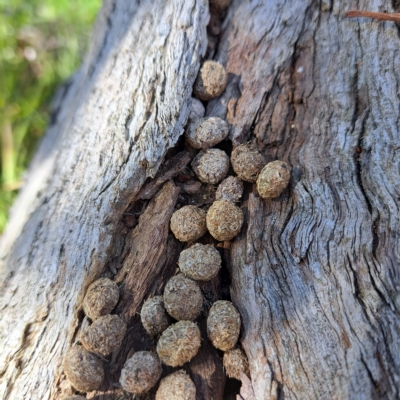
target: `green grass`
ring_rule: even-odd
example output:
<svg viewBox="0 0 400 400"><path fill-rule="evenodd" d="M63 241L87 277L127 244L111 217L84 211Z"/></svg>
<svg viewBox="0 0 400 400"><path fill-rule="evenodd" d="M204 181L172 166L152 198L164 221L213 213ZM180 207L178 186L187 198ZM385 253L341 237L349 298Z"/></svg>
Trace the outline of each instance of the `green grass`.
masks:
<svg viewBox="0 0 400 400"><path fill-rule="evenodd" d="M101 5L101 0L0 0L0 233L4 230L7 220L8 211L22 183L22 177L32 156L38 141L46 129L49 117L48 110L50 101L58 85L70 76L79 65L84 54L94 20Z"/></svg>

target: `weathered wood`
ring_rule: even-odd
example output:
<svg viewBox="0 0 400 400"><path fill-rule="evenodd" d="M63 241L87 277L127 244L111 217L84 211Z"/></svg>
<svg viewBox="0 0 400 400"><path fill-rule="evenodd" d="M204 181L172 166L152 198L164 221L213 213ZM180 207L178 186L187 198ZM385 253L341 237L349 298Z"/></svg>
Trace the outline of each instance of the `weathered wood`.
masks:
<svg viewBox="0 0 400 400"><path fill-rule="evenodd" d="M92 44L85 62L61 97L54 120L31 165L26 184L15 205L8 230L2 243L2 256L0 303L1 316L0 341L2 350L0 356L0 399L56 399L70 390L62 371L62 358L75 336L76 328L80 322L82 298L88 285L102 273L112 251L113 241L124 211L149 176L154 176L168 149L176 143L188 118L192 86L206 47L206 27L208 20L208 5L204 0L182 1L138 1L106 0L94 30Z"/></svg>
<svg viewBox="0 0 400 400"><path fill-rule="evenodd" d="M146 184L145 184L136 197L138 199L151 199L158 191L161 185L174 177L182 171L183 171L188 164L192 160L192 155L190 151L184 151L179 153L171 159L166 161L165 165L162 165L157 175Z"/></svg>
<svg viewBox="0 0 400 400"><path fill-rule="evenodd" d="M230 76L225 94L207 104L207 115L224 117L230 124L230 138L234 144L250 141L270 160L281 159L289 163L293 172L289 187L277 200L260 200L253 185L247 183L242 207L246 222L239 236L230 244L220 244L232 280L231 295L243 318L241 342L250 360L251 382L243 382L241 398L272 399L395 399L400 397L399 198L398 194L400 134L398 27L391 23L343 19L344 12L358 7L357 3L298 1L233 0L222 23L213 15L207 54L225 65ZM125 357L135 350L154 346L141 327L137 314L144 297L161 291L166 279L173 274L180 245L168 231L168 221L179 191L170 180L183 164L172 162L141 190L147 178L155 175L167 151L176 144L188 117L191 88L206 46L208 7L203 1L131 2L118 1L105 1L87 60L62 94L56 117L32 164L25 188L16 203L10 226L2 244L0 354L0 399L56 399L70 390L61 368L62 355L75 338L82 320L81 301L87 287L97 275L117 273L124 295L116 310L130 323L130 337L111 361L103 391L88 396L107 399L132 398L113 386ZM218 353L205 342L197 359L187 365L204 399L221 399L224 382ZM176 185L190 190L178 196L179 203L192 202L207 207L214 189L197 185L191 175L176 177ZM224 291L217 281L201 287L206 296L205 309ZM399 11L381 1L367 1L362 7L374 11ZM148 246L152 232L156 232L156 250Z"/></svg>
<svg viewBox="0 0 400 400"><path fill-rule="evenodd" d="M232 297L243 318L242 342L250 360L252 384L257 399L295 398L334 399L399 398L400 379L399 258L399 193L396 187L399 176L399 103L398 78L400 73L398 29L395 24L342 19L347 8L357 8L357 3L323 2L243 2L235 1L229 10L216 58L226 66L230 76L228 88L223 96L208 105L207 115L223 115L232 124L230 136L236 143L250 140L258 145L269 160L282 159L290 163L292 170L291 186L280 198L270 201L260 200L253 188L242 208L246 211L246 227L231 247ZM364 9L393 11L387 2L365 2Z"/></svg>

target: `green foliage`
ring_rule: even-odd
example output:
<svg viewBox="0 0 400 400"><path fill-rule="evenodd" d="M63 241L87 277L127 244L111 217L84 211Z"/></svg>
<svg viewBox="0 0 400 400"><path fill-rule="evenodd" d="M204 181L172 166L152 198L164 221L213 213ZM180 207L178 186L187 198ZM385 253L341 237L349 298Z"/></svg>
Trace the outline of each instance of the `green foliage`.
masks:
<svg viewBox="0 0 400 400"><path fill-rule="evenodd" d="M21 178L33 153L39 139L45 130L48 122L48 107L57 85L70 76L80 63L85 50L91 28L102 0L0 0L0 233L4 229L7 219L8 210L21 184Z"/></svg>

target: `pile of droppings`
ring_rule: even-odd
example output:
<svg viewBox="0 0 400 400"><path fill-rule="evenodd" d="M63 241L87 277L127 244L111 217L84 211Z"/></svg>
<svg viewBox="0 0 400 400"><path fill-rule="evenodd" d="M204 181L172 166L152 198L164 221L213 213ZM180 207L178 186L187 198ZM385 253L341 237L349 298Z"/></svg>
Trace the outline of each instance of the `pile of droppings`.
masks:
<svg viewBox="0 0 400 400"><path fill-rule="evenodd" d="M119 298L119 289L116 283L106 278L100 278L92 283L89 287L83 301L83 309L88 318L93 321L90 325L80 332L79 339L83 346L77 345L68 349L63 361L64 372L73 387L82 392L86 392L98 389L102 384L104 377L104 372L103 357L106 357L119 348L124 338L126 331L126 324L116 315L110 314L118 302Z"/></svg>
<svg viewBox="0 0 400 400"><path fill-rule="evenodd" d="M203 64L194 83L189 119L185 132L186 145L199 151L190 164L199 181L192 180L187 184L186 193L195 193L203 184L211 186L219 184L215 194L215 201L209 206L186 205L173 212L170 223L170 228L176 239L187 244L179 257L179 273L167 282L162 295L150 297L143 304L140 315L143 326L151 338L157 341L156 352L138 351L127 360L121 371L120 384L125 391L138 395L145 393L157 385L162 373L162 363L172 367L181 367L197 355L201 345L201 333L196 320L207 315L207 310L203 310L203 294L197 281L205 282L214 279L219 273L222 263L221 255L213 244L192 243L208 233L217 241L227 242L233 239L240 233L244 220L243 211L234 203L240 203L244 188L243 181L255 184L260 197L267 199L277 198L286 188L290 179L290 168L288 164L278 160L266 164L264 157L252 144L242 144L234 147L230 156L216 145L226 150L230 128L227 122L218 117L206 116L205 102L215 99L223 94L228 82L228 74L222 64L208 59ZM110 314L119 302L119 289L115 282L106 278L101 278L90 284L83 302L83 309L91 324L80 332L79 340L82 345L75 345L67 351L63 363L65 373L74 389L84 392L100 389L104 378L104 357L108 357L119 349L127 331L126 323L117 315ZM214 347L224 352L223 363L227 376L240 380L243 374L250 376L248 360L244 351L238 344L241 325L240 313L230 301L218 300L210 308L207 318L207 335ZM179 370L161 379L156 394L156 400L195 400L196 388L190 376L183 370ZM225 14L231 0L210 0L211 19L210 30L217 36L220 31L214 13ZM64 400L79 400L85 397L74 395Z"/></svg>

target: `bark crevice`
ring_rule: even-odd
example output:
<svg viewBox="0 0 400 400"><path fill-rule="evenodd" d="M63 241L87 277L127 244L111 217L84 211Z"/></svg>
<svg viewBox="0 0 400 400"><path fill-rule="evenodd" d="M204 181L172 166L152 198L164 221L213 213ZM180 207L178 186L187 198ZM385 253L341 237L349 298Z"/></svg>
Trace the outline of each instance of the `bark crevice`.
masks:
<svg viewBox="0 0 400 400"><path fill-rule="evenodd" d="M248 141L263 153L267 161L279 159L289 162L292 172L288 189L277 199L265 200L258 197L255 185L246 183L243 200L239 203L246 216L242 231L228 247L206 236L203 242L215 244L224 256L224 267L217 280L201 286L205 297L201 328L204 339L206 311L215 300L231 298L241 313L243 323L241 341L250 362L251 384L244 380L243 391L252 388L256 399L399 398L400 362L397 345L400 338L399 195L397 187L400 112L398 94L399 56L396 24L342 19L345 10L358 7L335 2L233 1L223 21L217 16L207 34L208 4L202 0L147 3L117 0L105 2L87 59L56 104L53 122L32 164L26 188L21 193L3 243L0 300L1 320L0 397L6 399L23 398L57 399L71 391L60 364L67 347L76 340L84 319L81 303L88 285L100 275L116 278L121 288L121 300L116 311L129 323L129 338L107 364L107 377L101 391L87 395L98 399L125 397L118 385L118 373L127 356L138 349L151 349L156 344L144 333L138 314L143 300L153 294L161 294L166 281L174 274L181 246L168 230L170 214L181 205L194 204L207 208L214 198L215 188L204 184L198 193L189 192L187 182L196 179L188 166L193 154L185 148L181 136L189 114L192 86L203 58L212 58L227 67L229 85L221 97L206 104L206 114L227 119L233 144ZM199 356L185 367L197 384L201 399L222 399L225 379L219 354L206 339ZM230 154L231 143L218 146ZM386 5L366 3L366 9Z"/></svg>

